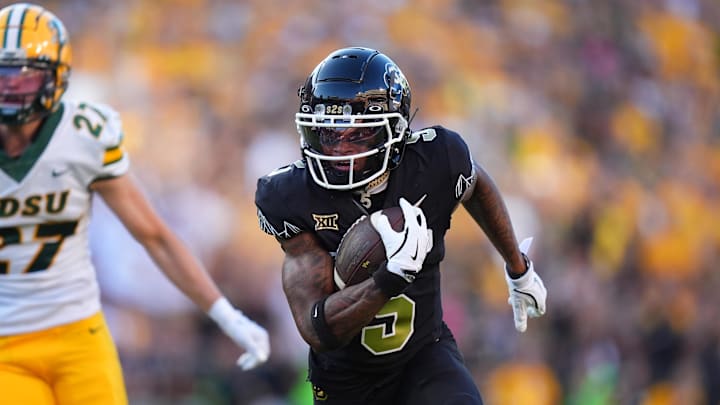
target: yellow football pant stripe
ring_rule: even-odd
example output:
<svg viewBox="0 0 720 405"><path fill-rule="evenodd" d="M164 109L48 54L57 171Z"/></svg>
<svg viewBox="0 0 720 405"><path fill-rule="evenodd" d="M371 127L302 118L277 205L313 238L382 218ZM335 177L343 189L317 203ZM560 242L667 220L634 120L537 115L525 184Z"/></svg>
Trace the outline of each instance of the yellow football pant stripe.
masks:
<svg viewBox="0 0 720 405"><path fill-rule="evenodd" d="M120 363L115 346L102 313L98 313L83 320L41 331L11 336L0 337L0 403L7 404L39 405L62 404L88 404L127 405L127 398Z"/></svg>

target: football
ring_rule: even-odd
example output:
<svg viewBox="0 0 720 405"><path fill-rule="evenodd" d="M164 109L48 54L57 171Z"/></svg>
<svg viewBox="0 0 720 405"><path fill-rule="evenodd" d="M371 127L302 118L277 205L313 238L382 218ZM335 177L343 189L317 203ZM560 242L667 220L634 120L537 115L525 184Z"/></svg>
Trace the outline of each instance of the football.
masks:
<svg viewBox="0 0 720 405"><path fill-rule="evenodd" d="M371 276L386 259L385 247L379 234L372 225L369 216L362 216L346 232L339 245L335 261L334 279L336 286L340 289L362 282ZM389 222L395 231L401 231L404 226L404 218L400 207L391 207L381 210L382 214L388 217Z"/></svg>

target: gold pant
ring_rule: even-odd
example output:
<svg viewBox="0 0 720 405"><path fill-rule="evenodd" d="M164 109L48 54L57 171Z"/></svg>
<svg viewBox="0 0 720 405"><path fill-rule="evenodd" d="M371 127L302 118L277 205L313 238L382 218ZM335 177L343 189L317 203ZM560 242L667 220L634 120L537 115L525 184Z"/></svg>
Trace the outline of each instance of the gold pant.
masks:
<svg viewBox="0 0 720 405"><path fill-rule="evenodd" d="M34 332L11 336L0 337L0 405L73 405L78 404L127 405L127 398L119 358L113 341L102 313L99 312L91 317L72 323Z"/></svg>

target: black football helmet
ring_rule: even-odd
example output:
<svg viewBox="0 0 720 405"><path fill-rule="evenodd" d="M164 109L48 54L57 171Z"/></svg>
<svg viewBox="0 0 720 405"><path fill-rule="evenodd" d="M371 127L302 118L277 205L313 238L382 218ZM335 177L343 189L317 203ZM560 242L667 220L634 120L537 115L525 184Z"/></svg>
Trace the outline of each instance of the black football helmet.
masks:
<svg viewBox="0 0 720 405"><path fill-rule="evenodd" d="M398 66L387 56L373 49L355 47L335 50L315 68L299 91L300 107L296 117L296 125L301 138L302 152L312 177L317 184L327 189L348 190L364 186L399 164L408 134L411 100L410 86Z"/></svg>

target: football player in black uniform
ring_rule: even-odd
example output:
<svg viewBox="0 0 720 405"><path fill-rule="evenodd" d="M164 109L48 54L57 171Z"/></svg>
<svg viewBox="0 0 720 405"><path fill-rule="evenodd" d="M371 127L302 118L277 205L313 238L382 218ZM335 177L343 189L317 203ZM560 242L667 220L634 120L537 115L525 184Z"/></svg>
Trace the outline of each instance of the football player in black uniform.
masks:
<svg viewBox="0 0 720 405"><path fill-rule="evenodd" d="M472 158L464 140L456 133L437 125L414 132L409 131L411 96L409 84L396 64L386 55L368 48L345 48L332 53L316 67L299 90L300 106L295 120L301 137L303 159L275 171L257 181L256 202L261 229L277 238L285 254L282 276L284 291L299 332L310 346L309 375L317 404L481 404L481 396L442 317L439 265L444 255L444 236L449 227L452 213L461 202L506 261L506 276L517 329L524 332L527 318L544 314L546 290L525 253L528 243L518 244L504 202L492 179ZM334 256L342 236L359 217L368 215L381 236L389 260L363 282L342 288L334 282ZM377 211L399 204L403 209L405 228L396 233Z"/></svg>

